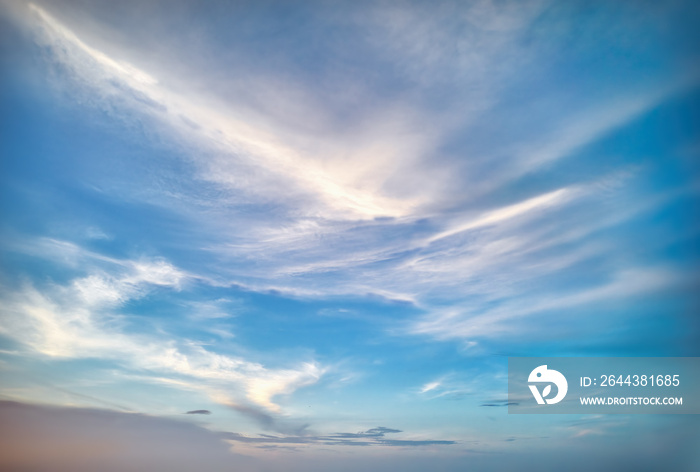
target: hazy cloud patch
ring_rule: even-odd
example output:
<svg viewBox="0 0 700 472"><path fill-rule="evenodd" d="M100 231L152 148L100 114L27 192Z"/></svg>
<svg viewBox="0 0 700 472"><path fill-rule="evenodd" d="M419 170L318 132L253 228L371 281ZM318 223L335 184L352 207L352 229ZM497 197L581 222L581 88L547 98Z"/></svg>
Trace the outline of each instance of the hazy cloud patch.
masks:
<svg viewBox="0 0 700 472"><path fill-rule="evenodd" d="M264 444L318 444L330 446L389 446L412 447L436 445L448 445L457 444L457 441L424 439L419 440L407 439L386 439L384 434L394 434L404 432L400 430L383 427L376 427L363 432L355 433L341 432L328 435L284 436L260 435L256 437L247 436L237 433L222 433L222 437L229 440L238 442Z"/></svg>
<svg viewBox="0 0 700 472"><path fill-rule="evenodd" d="M517 405L520 403L504 399L506 400L492 400L486 401L479 406L486 407L506 407L510 405Z"/></svg>

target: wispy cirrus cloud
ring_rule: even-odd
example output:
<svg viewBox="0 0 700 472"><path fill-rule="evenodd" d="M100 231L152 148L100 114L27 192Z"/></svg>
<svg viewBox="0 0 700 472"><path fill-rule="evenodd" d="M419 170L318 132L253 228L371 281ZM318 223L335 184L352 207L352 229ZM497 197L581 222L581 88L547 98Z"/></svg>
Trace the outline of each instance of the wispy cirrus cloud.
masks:
<svg viewBox="0 0 700 472"><path fill-rule="evenodd" d="M585 309L588 305L605 301L612 302L637 295L648 295L677 285L683 276L662 268L638 268L618 274L607 283L570 293L551 292L549 297L537 296L530 299L523 297L480 312L449 310L441 312L430 313L410 326L409 331L418 334L427 334L443 339L465 338L469 339L490 338L511 335L526 332L528 327L540 317L545 318L555 311L562 311L576 307Z"/></svg>
<svg viewBox="0 0 700 472"><path fill-rule="evenodd" d="M145 116L184 150L183 155L196 165L198 185L213 183L221 187L215 198L200 201L213 221L201 221L207 233L227 236L211 238L203 248L221 261L214 269L217 280L260 291L273 290L306 297L352 293L371 293L424 305L426 299L454 294L452 287L469 282L469 292L479 292L479 287L505 295L527 275L531 279L561 270L606 251L605 243L585 243L577 252L555 256L553 250L574 242L558 240L545 231L564 224L554 218L561 215L576 229L597 225L605 203L579 183L509 198L504 205L490 201L525 173L567 156L619 128L694 81L687 79L632 93L611 107L585 106L547 133L523 135L460 159L440 151L455 135L479 129L474 118L496 106L493 102L478 106L479 111L439 114L448 121L425 126L435 114L417 97L430 96L426 80L410 57L429 62L429 70L474 81L474 88L455 95L468 102L485 89L493 100L510 85L506 72L511 70L501 56L519 57L524 68L536 63L539 52L522 44L521 39L545 4L538 2L526 5L509 4L499 7L482 2L468 7L466 11L447 4L431 12L399 11L387 5L374 8L372 18L391 18L387 28L374 32L362 46L382 56L404 51L387 65L387 71L416 78L410 87L417 92L397 102L397 107L369 107L361 118L373 126L348 126L358 132L350 137L332 127L293 137L284 121L257 118L240 102L227 98L218 105L181 85L174 87L164 70L151 74L98 50L40 6L29 7L35 14L29 21L51 53L50 59L71 70L75 81L86 83L88 92L106 103L118 96L119 106ZM436 53L455 36L444 28L446 19L449 29L470 32L456 46L457 56ZM253 203L274 211L242 221L234 207ZM563 213L593 200L601 211L574 220ZM318 114L331 116L338 110L314 101ZM304 87L291 76L286 92L295 97L294 87ZM362 30L367 25L349 16L347 22ZM372 94L366 89L359 98L366 100ZM225 224L235 214L234 224ZM301 91L298 97L312 96Z"/></svg>
<svg viewBox="0 0 700 472"><path fill-rule="evenodd" d="M76 277L64 284L51 283L39 289L29 282L22 283L19 288L4 287L1 332L17 340L38 354L52 358L93 358L114 360L125 368L158 373L163 376L172 376L172 385L201 391L215 401L228 405L233 399L248 402L272 413L280 412L280 408L272 399L278 395L290 394L299 388L317 382L325 370L315 362L303 362L295 368L271 369L255 362L214 352L178 336L144 330L135 334L130 326L135 320L124 315L121 310L130 302L143 298L157 288L176 291L193 278L164 260L122 260L107 258L101 261L101 269L94 269L88 275ZM80 257L91 257L92 253L86 251ZM81 248L69 244L80 255Z"/></svg>
<svg viewBox="0 0 700 472"><path fill-rule="evenodd" d="M211 156L206 159L193 158L200 171L199 178L229 189L251 193L258 199L280 204L291 196L304 205L296 209L314 212L325 211L362 219L380 216L399 216L408 214L421 199L412 196L394 197L382 189L384 182L392 173L397 163L424 146L411 130L419 125L408 123L408 129L399 125L401 120L387 116L381 132L373 137L369 135L361 147L354 146L348 151L329 143L319 147L308 141L298 146L286 141L283 136L267 126L254 124L237 110L204 105L206 101L193 99L192 95L177 93L146 72L126 62L113 59L106 54L90 46L41 7L30 3L29 9L36 15L31 24L36 30L38 39L52 51L51 59L68 68L77 80L85 84L106 103L118 98L120 105L151 117L177 142L206 151ZM387 134L397 134L396 140L387 141ZM266 189L266 195L255 189ZM281 185L283 191L273 191Z"/></svg>
<svg viewBox="0 0 700 472"><path fill-rule="evenodd" d="M524 201L493 210L484 214L473 220L464 223L460 223L451 228L430 237L428 241L430 243L462 232L500 223L507 220L516 218L536 210L564 203L567 199L571 197L572 189L559 189L554 191L528 199Z"/></svg>

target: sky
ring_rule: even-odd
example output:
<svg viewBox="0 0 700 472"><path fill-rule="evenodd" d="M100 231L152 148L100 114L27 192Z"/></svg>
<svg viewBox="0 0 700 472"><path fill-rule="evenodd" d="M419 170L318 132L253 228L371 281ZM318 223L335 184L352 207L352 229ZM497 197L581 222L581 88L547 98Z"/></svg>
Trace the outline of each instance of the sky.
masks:
<svg viewBox="0 0 700 472"><path fill-rule="evenodd" d="M194 470L208 471L441 470L697 470L700 421L694 415L507 415L507 361L509 356L700 356L700 217L700 9L695 2L511 1L167 1L1 0L0 5L0 438L0 467L16 470Z"/></svg>

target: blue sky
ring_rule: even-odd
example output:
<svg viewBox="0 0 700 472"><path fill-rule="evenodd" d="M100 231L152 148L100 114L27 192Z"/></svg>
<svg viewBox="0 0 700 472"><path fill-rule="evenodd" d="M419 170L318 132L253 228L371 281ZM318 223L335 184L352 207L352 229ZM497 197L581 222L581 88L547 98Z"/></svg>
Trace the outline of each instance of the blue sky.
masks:
<svg viewBox="0 0 700 472"><path fill-rule="evenodd" d="M121 457L139 471L139 460L162 460L163 437L173 434L201 460L202 470L225 470L226 464L257 470L326 470L327 466L384 470L401 463L405 469L500 470L516 464L554 471L570 456L585 470L593 450L614 470L673 464L678 471L697 465L697 418L654 416L508 416L505 404L507 356L699 356L698 308L700 39L694 30L700 11L692 2L219 2L59 2L0 1L1 202L0 337L0 415L27 435L2 427L8 439L39 450L52 465L79 471L72 459L51 456L51 441L65 441L105 467L117 458L84 443L95 430L127 452ZM63 438L36 436L52 426L71 432ZM138 428L154 432L141 442L125 439Z"/></svg>

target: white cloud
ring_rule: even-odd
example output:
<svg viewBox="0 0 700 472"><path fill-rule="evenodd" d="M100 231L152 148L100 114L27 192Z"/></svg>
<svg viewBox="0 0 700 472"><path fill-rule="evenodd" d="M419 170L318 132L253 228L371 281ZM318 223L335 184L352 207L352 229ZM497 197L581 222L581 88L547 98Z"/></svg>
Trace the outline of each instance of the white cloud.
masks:
<svg viewBox="0 0 700 472"><path fill-rule="evenodd" d="M158 83L156 79L144 72L127 63L116 61L112 59L103 53L89 46L82 41L70 30L57 21L43 9L35 5L30 3L29 8L39 16L57 35L75 46L88 55L101 66L111 70L115 73L128 79L128 81L146 85L154 85Z"/></svg>
<svg viewBox="0 0 700 472"><path fill-rule="evenodd" d="M433 242L465 231L485 226L493 225L511 219L524 215L535 210L564 203L567 199L572 197L573 190L564 188L531 198L524 201L494 210L488 212L471 221L459 224L452 228L448 229L429 238L428 242Z"/></svg>
<svg viewBox="0 0 700 472"><path fill-rule="evenodd" d="M228 391L227 398L243 399L278 413L281 409L272 399L279 395L291 394L299 388L315 383L324 373L324 369L315 362L303 362L296 368L270 369L258 363L213 352L183 339L141 330L136 335L127 328L129 320L117 313L127 302L141 298L158 286L176 291L189 276L164 260L123 260L111 266L112 272L103 271L76 278L64 285L54 285L39 290L27 282L17 291L3 293L2 331L28 346L41 355L62 358L90 358L111 359L130 369L145 370L172 376L175 382L182 381L187 385L199 381L202 390L212 397L216 397L224 390Z"/></svg>
<svg viewBox="0 0 700 472"><path fill-rule="evenodd" d="M598 286L569 293L538 293L535 297L525 295L494 308L478 312L453 308L430 314L410 326L409 331L416 334L428 334L441 339L466 338L490 338L522 332L526 324L532 324L536 317L557 310L562 310L574 307L583 307L601 301L614 301L634 296L647 295L664 289L678 283L682 275L663 268L637 268L623 271L617 274L614 279Z"/></svg>
<svg viewBox="0 0 700 472"><path fill-rule="evenodd" d="M422 199L416 196L392 197L382 187L400 163L406 163L422 151L431 137L401 109L383 111L376 121L380 128L373 127L362 132L362 139L334 141L312 134L297 144L286 138L286 131L258 123L235 109L211 105L194 95L173 92L143 71L129 64L115 60L85 43L73 32L40 7L32 5L31 10L36 13L37 34L53 52L53 59L71 68L77 80L84 82L105 100L118 95L121 103L157 119L175 141L199 147L199 152L191 152L201 171L200 177L233 190L257 194L257 198L271 198L282 205L290 195L302 199L308 207L296 211L325 212L329 215L357 218L371 218L377 216L398 216L410 213ZM207 158L198 158L202 147L210 154ZM128 89L113 85L115 78ZM326 208L313 202L320 199ZM134 95L128 101L126 91ZM263 196L260 192L261 187L268 193Z"/></svg>
<svg viewBox="0 0 700 472"><path fill-rule="evenodd" d="M447 373L432 381L426 383L419 388L412 391L420 396L422 400L434 400L439 398L450 397L454 398L472 394L478 391L481 396L489 393L484 390L484 375L475 373L470 371L458 373L453 372ZM493 376L488 376L491 380Z"/></svg>
<svg viewBox="0 0 700 472"><path fill-rule="evenodd" d="M440 381L436 381L434 382L429 382L422 386L419 392L421 394L432 391L441 386L441 382Z"/></svg>

